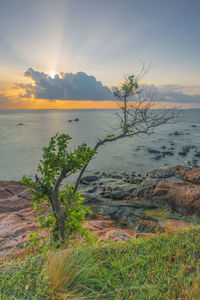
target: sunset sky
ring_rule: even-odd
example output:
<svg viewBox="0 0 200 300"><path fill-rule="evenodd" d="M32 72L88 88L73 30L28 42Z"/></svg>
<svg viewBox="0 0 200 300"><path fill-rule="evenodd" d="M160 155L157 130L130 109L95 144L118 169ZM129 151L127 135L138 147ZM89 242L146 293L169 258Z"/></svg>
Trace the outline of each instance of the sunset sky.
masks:
<svg viewBox="0 0 200 300"><path fill-rule="evenodd" d="M67 108L116 108L110 88L119 85L127 73L138 73L142 66L142 62L151 63L151 68L141 83L154 93L157 106L178 104L182 107L200 107L200 0L194 0L63 0L0 0L0 108L54 109Z"/></svg>

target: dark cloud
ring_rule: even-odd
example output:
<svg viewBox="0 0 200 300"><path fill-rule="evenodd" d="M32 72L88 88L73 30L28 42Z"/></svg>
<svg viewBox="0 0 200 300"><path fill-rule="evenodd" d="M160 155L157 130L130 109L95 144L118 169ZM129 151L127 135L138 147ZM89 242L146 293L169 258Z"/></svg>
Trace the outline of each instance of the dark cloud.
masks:
<svg viewBox="0 0 200 300"><path fill-rule="evenodd" d="M30 67L24 74L27 77L31 78L34 82L33 84L18 84L18 88L19 87L25 90L24 94L19 96L23 98L29 98L33 95L37 99L60 100L115 100L111 91L107 86L103 86L101 82L96 80L95 76L90 76L83 72L79 72L75 74L71 73L67 73L61 72L58 76L58 74L53 78L47 74L43 72L36 71ZM165 102L189 104L191 103L200 104L200 95L190 95L184 92L184 90L196 88L199 86L186 87L181 85L164 85L160 87L156 87L155 85L143 85L145 95L152 98L151 99L156 102Z"/></svg>
<svg viewBox="0 0 200 300"><path fill-rule="evenodd" d="M105 86L103 86L101 82L96 80L95 76L90 76L83 72L79 72L75 74L61 72L60 76L56 74L54 78L52 78L47 74L33 70L34 69L30 68L23 74L27 77L31 78L34 82L34 84L19 84L19 87L25 89L25 93L22 97L30 97L33 95L36 99L63 100L113 100L113 95L109 88Z"/></svg>

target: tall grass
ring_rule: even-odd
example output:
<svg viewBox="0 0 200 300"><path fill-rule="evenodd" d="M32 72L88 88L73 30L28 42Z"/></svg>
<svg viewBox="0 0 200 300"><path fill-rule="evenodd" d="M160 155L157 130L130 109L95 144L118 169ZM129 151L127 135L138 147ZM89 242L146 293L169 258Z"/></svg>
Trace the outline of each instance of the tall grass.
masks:
<svg viewBox="0 0 200 300"><path fill-rule="evenodd" d="M43 266L35 261L34 263L26 262L18 268L15 267L16 272L9 270L0 271L0 291L3 300L10 296L14 295L15 299L79 299L126 300L130 299L143 300L169 300L173 299L186 300L200 300L200 227L192 227L192 228L169 233L150 235L149 238L140 237L126 242L111 242L104 244L92 244L90 245L79 243L57 252L50 252ZM28 291L26 288L28 281Z"/></svg>

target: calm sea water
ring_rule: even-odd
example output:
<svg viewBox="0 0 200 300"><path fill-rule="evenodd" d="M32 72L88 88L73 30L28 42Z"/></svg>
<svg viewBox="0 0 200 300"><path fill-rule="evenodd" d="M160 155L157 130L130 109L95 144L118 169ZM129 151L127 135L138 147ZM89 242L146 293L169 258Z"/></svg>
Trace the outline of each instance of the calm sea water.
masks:
<svg viewBox="0 0 200 300"><path fill-rule="evenodd" d="M117 111L111 110L0 110L0 180L19 180L24 173L28 176L32 176L36 173L37 166L42 154L42 147L47 145L51 136L56 134L56 132L69 134L73 138L71 142L70 147L72 148L82 142L86 142L91 146L95 145L98 137L102 138L109 134L116 121L114 114ZM165 125L156 129L155 133L150 136L127 138L101 147L97 156L92 161L88 170L91 171L115 171L119 172L124 171L129 172L134 171L144 172L144 170L155 169L169 165L183 164L194 157L195 150L191 150L186 157L180 156L178 153L184 145L196 145L200 152L200 109L193 110L182 110L177 123L172 125ZM148 153L146 147L161 150L161 146L165 146L166 150L171 148L170 142L175 143L174 150L175 154L172 156L166 156L159 160L152 159L153 154ZM183 135L168 135L176 130L183 133ZM79 118L78 122L68 122L69 119L73 120ZM22 122L24 125L17 125ZM198 162L200 165L200 158Z"/></svg>

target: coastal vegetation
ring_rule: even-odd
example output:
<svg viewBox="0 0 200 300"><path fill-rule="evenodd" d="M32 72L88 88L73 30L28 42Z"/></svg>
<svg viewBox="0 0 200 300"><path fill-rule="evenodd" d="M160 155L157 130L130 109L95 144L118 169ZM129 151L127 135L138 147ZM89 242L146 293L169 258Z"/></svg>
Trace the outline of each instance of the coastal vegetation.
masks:
<svg viewBox="0 0 200 300"><path fill-rule="evenodd" d="M168 233L149 235L148 238L142 237L124 242L92 243L77 242L70 245L65 249L55 251L49 250L45 253L35 253L28 257L24 254L21 254L22 258L11 262L2 264L0 268L0 296L1 300L12 299L123 299L138 299L142 300L151 299L155 300L160 299L200 299L200 227L193 227L182 231Z"/></svg>

